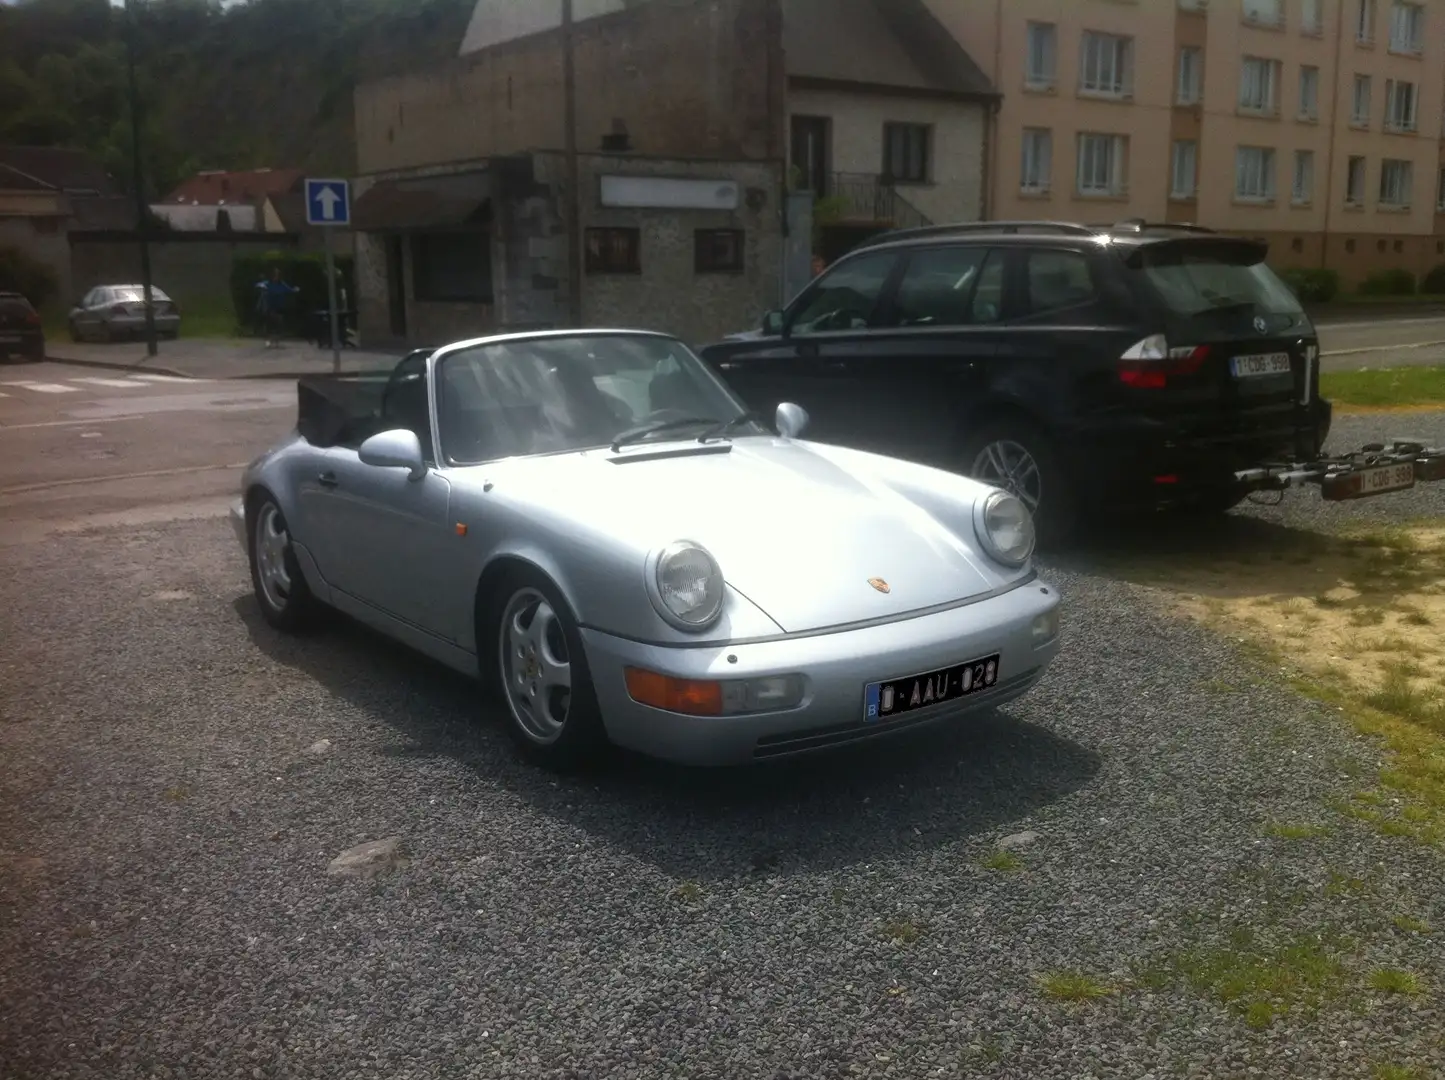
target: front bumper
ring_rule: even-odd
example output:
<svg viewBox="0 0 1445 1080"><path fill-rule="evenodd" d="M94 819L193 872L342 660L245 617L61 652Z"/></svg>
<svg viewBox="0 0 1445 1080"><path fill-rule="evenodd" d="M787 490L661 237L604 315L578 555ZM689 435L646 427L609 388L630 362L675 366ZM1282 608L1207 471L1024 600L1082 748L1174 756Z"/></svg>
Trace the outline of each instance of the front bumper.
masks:
<svg viewBox="0 0 1445 1080"><path fill-rule="evenodd" d="M1034 619L1059 608L1058 591L1036 580L1000 595L939 613L854 630L774 639L750 644L692 649L642 644L590 629L581 631L590 671L609 738L620 746L684 765L725 765L785 757L913 730L1013 700L1032 688L1058 653L1060 636L1036 644L1033 635ZM807 688L801 706L784 711L742 715L699 717L668 712L635 702L627 691L623 669L631 665L679 679L743 679L802 674ZM864 720L864 691L869 682L940 669L996 652L1001 656L997 684L989 691L886 721Z"/></svg>
<svg viewBox="0 0 1445 1080"><path fill-rule="evenodd" d="M228 516L238 542L244 551L249 552L249 544L244 501L238 498L231 504Z"/></svg>

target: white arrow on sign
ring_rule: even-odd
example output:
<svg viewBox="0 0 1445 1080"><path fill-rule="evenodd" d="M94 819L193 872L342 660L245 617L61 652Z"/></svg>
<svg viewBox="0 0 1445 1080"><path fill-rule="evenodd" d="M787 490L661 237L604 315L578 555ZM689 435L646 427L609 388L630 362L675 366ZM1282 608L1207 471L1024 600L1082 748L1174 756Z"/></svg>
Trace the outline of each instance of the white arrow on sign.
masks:
<svg viewBox="0 0 1445 1080"><path fill-rule="evenodd" d="M337 204L342 202L342 198L336 194L335 190L329 186L322 188L316 196L316 200L320 207L322 219L327 220L335 218Z"/></svg>

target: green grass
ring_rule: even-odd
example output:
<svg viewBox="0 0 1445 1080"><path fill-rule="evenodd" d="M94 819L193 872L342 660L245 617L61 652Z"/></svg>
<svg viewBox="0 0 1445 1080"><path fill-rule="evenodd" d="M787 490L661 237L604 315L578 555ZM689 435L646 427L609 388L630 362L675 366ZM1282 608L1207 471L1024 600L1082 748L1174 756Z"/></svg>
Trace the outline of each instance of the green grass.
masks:
<svg viewBox="0 0 1445 1080"><path fill-rule="evenodd" d="M896 944L907 945L916 942L921 935L919 927L909 920L904 918L898 918L886 922L882 929L883 936Z"/></svg>
<svg viewBox="0 0 1445 1080"><path fill-rule="evenodd" d="M1265 826L1266 834L1276 838L1290 840L1302 840L1327 835L1328 831L1325 827L1303 824L1273 822Z"/></svg>
<svg viewBox="0 0 1445 1080"><path fill-rule="evenodd" d="M1113 988L1081 972L1065 970L1046 973L1038 978L1039 987L1046 996L1059 1000L1070 1001L1086 1001L1108 996L1114 992Z"/></svg>
<svg viewBox="0 0 1445 1080"><path fill-rule="evenodd" d="M1424 1080L1424 1075L1413 1067L1383 1063L1376 1066L1373 1075L1375 1080Z"/></svg>
<svg viewBox="0 0 1445 1080"><path fill-rule="evenodd" d="M1370 973L1369 986L1380 993L1413 995L1421 993L1423 989L1422 980L1414 973L1400 969L1382 968Z"/></svg>
<svg viewBox="0 0 1445 1080"><path fill-rule="evenodd" d="M1023 863L1017 856L1008 851L1001 850L993 853L983 859L981 865L987 869L1003 872L1013 872L1022 868Z"/></svg>
<svg viewBox="0 0 1445 1080"><path fill-rule="evenodd" d="M1334 402L1336 406L1354 406L1378 408L1437 405L1445 408L1445 366L1414 366L1410 367L1347 371L1322 372L1320 376L1320 395Z"/></svg>
<svg viewBox="0 0 1445 1080"><path fill-rule="evenodd" d="M1248 1026L1257 1030L1269 1027L1278 1016L1295 1008L1315 1006L1335 996L1342 989L1346 972L1336 955L1316 938L1303 935L1275 946L1258 945L1248 930L1240 928L1226 946L1198 949L1183 954L1177 961L1177 970L1197 992L1209 994L1240 1015Z"/></svg>

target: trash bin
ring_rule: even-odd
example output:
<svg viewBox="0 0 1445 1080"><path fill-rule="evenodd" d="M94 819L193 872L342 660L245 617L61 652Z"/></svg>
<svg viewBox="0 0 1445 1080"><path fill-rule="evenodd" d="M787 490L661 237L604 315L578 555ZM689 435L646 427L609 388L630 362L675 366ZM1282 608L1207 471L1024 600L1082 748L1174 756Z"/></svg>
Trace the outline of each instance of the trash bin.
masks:
<svg viewBox="0 0 1445 1080"><path fill-rule="evenodd" d="M330 313L324 309L312 312L310 337L315 341L318 348L332 348L330 324ZM344 348L355 348L355 312L343 310L337 313L340 346Z"/></svg>

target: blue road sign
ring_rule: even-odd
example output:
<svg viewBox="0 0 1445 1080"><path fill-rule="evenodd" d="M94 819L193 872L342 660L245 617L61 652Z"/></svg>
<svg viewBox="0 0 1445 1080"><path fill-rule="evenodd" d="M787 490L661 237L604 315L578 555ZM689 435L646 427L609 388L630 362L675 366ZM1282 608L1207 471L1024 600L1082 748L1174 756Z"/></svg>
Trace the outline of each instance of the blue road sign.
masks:
<svg viewBox="0 0 1445 1080"><path fill-rule="evenodd" d="M349 182L344 179L320 179L306 178L305 183L305 194L307 213L307 224L314 226L345 226L350 224L350 209Z"/></svg>

